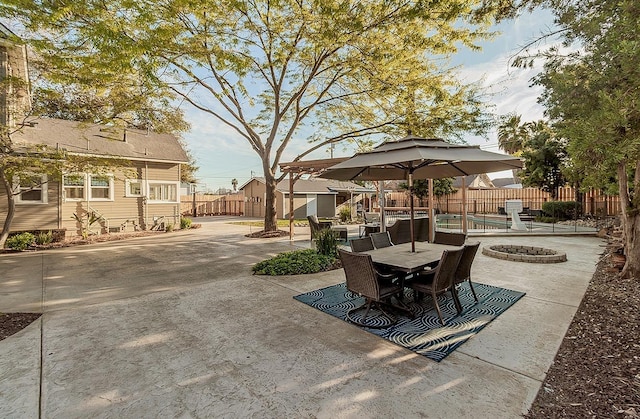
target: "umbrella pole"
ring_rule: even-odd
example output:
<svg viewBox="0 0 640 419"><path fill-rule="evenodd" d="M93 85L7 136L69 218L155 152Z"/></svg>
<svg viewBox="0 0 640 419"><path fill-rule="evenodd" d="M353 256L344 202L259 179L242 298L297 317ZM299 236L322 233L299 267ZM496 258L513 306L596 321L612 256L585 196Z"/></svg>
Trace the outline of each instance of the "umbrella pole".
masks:
<svg viewBox="0 0 640 419"><path fill-rule="evenodd" d="M430 227L428 234L429 238L429 242L434 242L434 236L436 227L435 212L433 207L434 205L433 194L434 196L434 184L433 179L429 178L428 181L428 200L429 216L428 223Z"/></svg>
<svg viewBox="0 0 640 419"><path fill-rule="evenodd" d="M467 226L467 215L466 194L466 176L462 176L462 208L463 214L462 212L463 233L466 235L468 231Z"/></svg>
<svg viewBox="0 0 640 419"><path fill-rule="evenodd" d="M411 246L411 252L415 252L415 246L414 223L414 213L413 190L413 184L412 173L410 172L408 176L409 189L410 209L410 224Z"/></svg>
<svg viewBox="0 0 640 419"><path fill-rule="evenodd" d="M380 218L381 232L387 231L386 230L386 226L385 211L384 207L385 203L384 188L384 183L383 181L379 181L379 200Z"/></svg>

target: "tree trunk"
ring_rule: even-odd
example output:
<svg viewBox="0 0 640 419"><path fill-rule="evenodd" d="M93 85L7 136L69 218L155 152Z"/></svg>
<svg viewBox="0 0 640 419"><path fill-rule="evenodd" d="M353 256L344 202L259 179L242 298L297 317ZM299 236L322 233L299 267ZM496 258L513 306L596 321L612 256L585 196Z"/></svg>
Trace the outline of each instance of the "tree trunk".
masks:
<svg viewBox="0 0 640 419"><path fill-rule="evenodd" d="M623 159L618 165L617 169L622 222L624 246L626 261L621 273L622 277L640 279L640 199L636 198L640 192L637 187L640 183L640 162L636 162L636 167L634 185L637 189L632 192L633 199L629 193L627 175L627 162Z"/></svg>
<svg viewBox="0 0 640 419"><path fill-rule="evenodd" d="M0 236L0 249L4 248L4 245L8 237L11 225L14 217L15 211L15 201L12 186L6 177L3 168L0 168L0 179L4 188L7 197L8 209Z"/></svg>
<svg viewBox="0 0 640 419"><path fill-rule="evenodd" d="M264 231L277 231L277 222L276 215L277 217L276 204L276 185L277 183L274 175L269 171L265 170L265 175L266 193L265 202L266 208L265 208Z"/></svg>
<svg viewBox="0 0 640 419"><path fill-rule="evenodd" d="M623 228L624 228L624 248L626 259L625 265L622 270L621 275L626 278L633 278L640 279L640 217L635 213L631 215L627 215Z"/></svg>

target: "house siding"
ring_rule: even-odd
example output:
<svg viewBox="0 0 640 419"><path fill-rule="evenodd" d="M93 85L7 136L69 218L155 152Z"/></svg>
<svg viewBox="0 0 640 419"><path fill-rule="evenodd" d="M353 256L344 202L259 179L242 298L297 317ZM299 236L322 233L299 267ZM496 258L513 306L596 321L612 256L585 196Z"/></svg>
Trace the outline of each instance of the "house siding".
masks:
<svg viewBox="0 0 640 419"><path fill-rule="evenodd" d="M152 228L155 222L178 225L180 221L180 204L179 187L177 184L177 203L163 203L146 202L146 198L126 196L126 179L136 179L146 181L178 182L180 171L179 165L172 163L147 163L145 169L145 162L133 162L131 167L117 168L112 171L113 179L113 201L86 200L72 200L64 199L61 195L62 189L59 181L48 181L48 204L16 204L16 212L11 227L11 231L59 229L67 229L67 236L82 235L84 227L75 219L74 214L80 216L86 222L87 212L93 212L102 216L105 221L93 225L90 229L92 233L105 233L114 228L120 231L132 231ZM7 213L7 195L0 191L0 217L5 217Z"/></svg>
<svg viewBox="0 0 640 419"><path fill-rule="evenodd" d="M123 231L133 231L137 229L150 229L157 221L175 225L179 224L179 203L158 203L148 202L142 197L136 197L126 196L126 179L147 182L155 181L176 182L179 178L179 165L175 164L149 163L139 162L133 162L131 167L114 170L114 196L112 201L104 201L88 200L75 201L67 200L62 203L62 215L63 228L67 229L70 234L82 234L82 225L75 219L74 213L86 218L87 212L95 212L102 216L106 221L101 224L102 232L106 232L110 229L117 228Z"/></svg>
<svg viewBox="0 0 640 419"><path fill-rule="evenodd" d="M47 203L29 204L16 203L16 210L10 231L39 230L59 229L59 210L57 204L59 200L59 182L48 181ZM0 216L3 221L6 216L8 209L8 204L6 195L4 191L0 191Z"/></svg>
<svg viewBox="0 0 640 419"><path fill-rule="evenodd" d="M263 218L265 215L265 208L264 199L266 192L266 186L262 183L254 179L244 186L243 191L245 198L245 216Z"/></svg>

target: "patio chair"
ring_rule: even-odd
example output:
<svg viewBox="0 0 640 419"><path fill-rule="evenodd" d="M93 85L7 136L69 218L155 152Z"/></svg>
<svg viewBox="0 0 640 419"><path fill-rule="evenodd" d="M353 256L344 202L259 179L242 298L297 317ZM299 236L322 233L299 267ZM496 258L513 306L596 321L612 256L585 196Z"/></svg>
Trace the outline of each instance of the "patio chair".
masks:
<svg viewBox="0 0 640 419"><path fill-rule="evenodd" d="M369 236L371 239L375 248L382 248L392 246L393 244L391 241L389 233L385 231L386 232L372 233Z"/></svg>
<svg viewBox="0 0 640 419"><path fill-rule="evenodd" d="M468 281L471 290L476 303L478 299L470 277L471 273L471 267L477 253L480 243L479 241L474 243L471 243L464 246L462 255L454 276L454 281L453 279L455 297L457 301L457 305L461 308L461 306L457 292L455 287L463 282Z"/></svg>
<svg viewBox="0 0 640 419"><path fill-rule="evenodd" d="M316 215L307 216L311 232L311 240L314 240L320 230L329 228L335 231L341 240L347 241L347 228L340 226L333 226L331 221L319 221Z"/></svg>
<svg viewBox="0 0 640 419"><path fill-rule="evenodd" d="M439 244L443 244L456 246L460 246L464 245L466 238L466 234L462 233L451 233L436 231L434 239L434 243Z"/></svg>
<svg viewBox="0 0 640 419"><path fill-rule="evenodd" d="M350 244L352 252L364 252L374 250L374 245L372 240L370 236L361 238L355 239L350 240Z"/></svg>
<svg viewBox="0 0 640 419"><path fill-rule="evenodd" d="M384 310L383 305L391 305L391 297L396 296L404 291L402 285L392 282L397 277L392 274L383 274L377 271L375 268L370 255L354 253L339 249L339 255L345 272L347 289L351 292L365 298L365 302L361 305L350 309L346 314L346 320L350 322L364 327L375 328L387 327L396 323L398 318ZM375 307L387 321L385 324L378 323L366 322L367 318L372 307ZM364 315L358 319L354 318L354 313L363 309L365 309Z"/></svg>
<svg viewBox="0 0 640 419"><path fill-rule="evenodd" d="M446 325L443 318L437 299L437 296L445 293L451 291L457 313L460 314L461 310L458 305L457 298L453 289L453 280L461 257L464 249L458 250L445 250L438 264L434 269L428 270L418 273L414 279L406 285L414 290L414 299L417 301L421 299L423 293L430 293L439 318L442 325Z"/></svg>
<svg viewBox="0 0 640 419"><path fill-rule="evenodd" d="M387 228L387 230L390 236L392 243L397 244L407 243L411 242L410 221L409 219L398 219L395 223Z"/></svg>

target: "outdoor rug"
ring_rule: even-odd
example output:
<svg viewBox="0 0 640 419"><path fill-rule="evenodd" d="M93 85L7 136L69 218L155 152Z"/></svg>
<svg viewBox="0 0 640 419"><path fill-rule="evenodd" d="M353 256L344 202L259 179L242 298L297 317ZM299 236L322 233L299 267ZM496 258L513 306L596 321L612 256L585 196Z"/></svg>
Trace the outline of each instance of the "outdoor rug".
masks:
<svg viewBox="0 0 640 419"><path fill-rule="evenodd" d="M476 304L467 282L461 284L458 291L463 308L462 314L458 317L450 293L439 296L438 300L446 325L442 326L429 294L418 303L414 302L411 290L407 290L404 300L416 317L412 319L398 311L393 311L399 321L395 324L381 329L360 327L365 330L431 359L439 362L519 300L525 293L474 282L474 286L478 299ZM335 285L295 296L295 299L340 319L345 320L347 311L363 303L365 299L349 292L345 283ZM371 309L368 320L374 321L377 310ZM385 319L378 317L382 324Z"/></svg>

